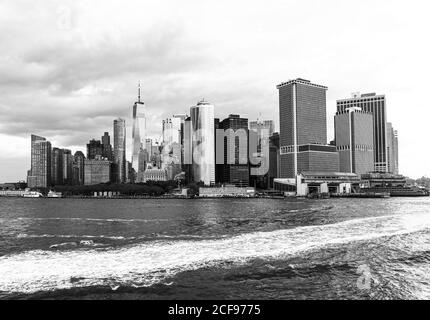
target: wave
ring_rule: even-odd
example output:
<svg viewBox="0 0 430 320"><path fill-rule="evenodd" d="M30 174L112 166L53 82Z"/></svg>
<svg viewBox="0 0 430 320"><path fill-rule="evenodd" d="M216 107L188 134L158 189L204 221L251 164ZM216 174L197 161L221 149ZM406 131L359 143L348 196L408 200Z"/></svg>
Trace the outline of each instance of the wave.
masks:
<svg viewBox="0 0 430 320"><path fill-rule="evenodd" d="M168 219L126 219L108 218L104 219L98 218L67 218L55 217L45 218L22 217L18 218L13 218L13 220L17 220L24 221L28 220L37 221L72 221L93 222L118 222L122 223L137 222L149 223L154 222L165 222L170 220Z"/></svg>
<svg viewBox="0 0 430 320"><path fill-rule="evenodd" d="M124 285L134 287L144 287L153 285L169 279L180 272L200 269L200 268L214 266L227 262L241 265L255 259L284 259L304 252L353 242L418 232L430 228L430 216L426 213L413 213L415 214L396 215L372 218L363 218L327 225L298 227L294 229L251 233L228 238L192 241L188 240L164 241L152 241L119 248L63 251L33 251L0 257L0 291L10 293L31 293L59 289L70 289L76 287Z"/></svg>

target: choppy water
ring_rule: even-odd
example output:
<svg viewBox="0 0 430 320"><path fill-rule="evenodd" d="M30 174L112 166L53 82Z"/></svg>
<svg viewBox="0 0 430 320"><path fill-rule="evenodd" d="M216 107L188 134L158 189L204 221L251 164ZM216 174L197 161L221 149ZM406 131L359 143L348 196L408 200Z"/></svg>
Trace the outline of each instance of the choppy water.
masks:
<svg viewBox="0 0 430 320"><path fill-rule="evenodd" d="M430 299L430 198L309 200L89 200L55 199L0 199L0 298L31 298L188 299Z"/></svg>

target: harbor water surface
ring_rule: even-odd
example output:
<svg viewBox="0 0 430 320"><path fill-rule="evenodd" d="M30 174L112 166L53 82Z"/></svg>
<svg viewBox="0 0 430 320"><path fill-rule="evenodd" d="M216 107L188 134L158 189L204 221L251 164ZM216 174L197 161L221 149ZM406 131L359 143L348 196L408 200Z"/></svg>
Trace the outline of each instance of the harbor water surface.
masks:
<svg viewBox="0 0 430 320"><path fill-rule="evenodd" d="M308 200L304 199L278 200L265 199L149 200L105 200L0 198L0 298L7 299L265 299L430 299L430 198L351 199Z"/></svg>

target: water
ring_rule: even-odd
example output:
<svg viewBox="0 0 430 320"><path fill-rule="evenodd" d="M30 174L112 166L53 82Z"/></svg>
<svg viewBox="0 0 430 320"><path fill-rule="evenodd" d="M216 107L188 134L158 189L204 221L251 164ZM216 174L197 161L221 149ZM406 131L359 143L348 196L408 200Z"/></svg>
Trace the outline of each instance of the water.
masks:
<svg viewBox="0 0 430 320"><path fill-rule="evenodd" d="M0 298L39 299L238 299L430 299L430 198L298 200L273 200L261 199L237 200L124 200L25 199L0 198Z"/></svg>

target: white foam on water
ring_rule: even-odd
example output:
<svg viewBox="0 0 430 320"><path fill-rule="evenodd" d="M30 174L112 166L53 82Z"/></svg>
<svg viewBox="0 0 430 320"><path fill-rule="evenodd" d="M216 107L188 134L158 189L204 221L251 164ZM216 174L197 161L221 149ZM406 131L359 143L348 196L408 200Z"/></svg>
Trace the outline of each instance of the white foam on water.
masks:
<svg viewBox="0 0 430 320"><path fill-rule="evenodd" d="M42 251L33 251L0 257L0 291L11 293L26 293L100 285L112 286L125 285L136 287L149 286L158 283L182 271L194 270L207 266L213 266L223 262L232 262L238 264L244 264L255 258L274 259L296 255L308 250L324 248L329 246L396 235L411 233L430 228L430 215L425 213L410 214L358 219L329 225L299 227L292 229L269 232L259 232L212 240L201 240L155 241L113 249L101 250L78 250L62 252Z"/></svg>

